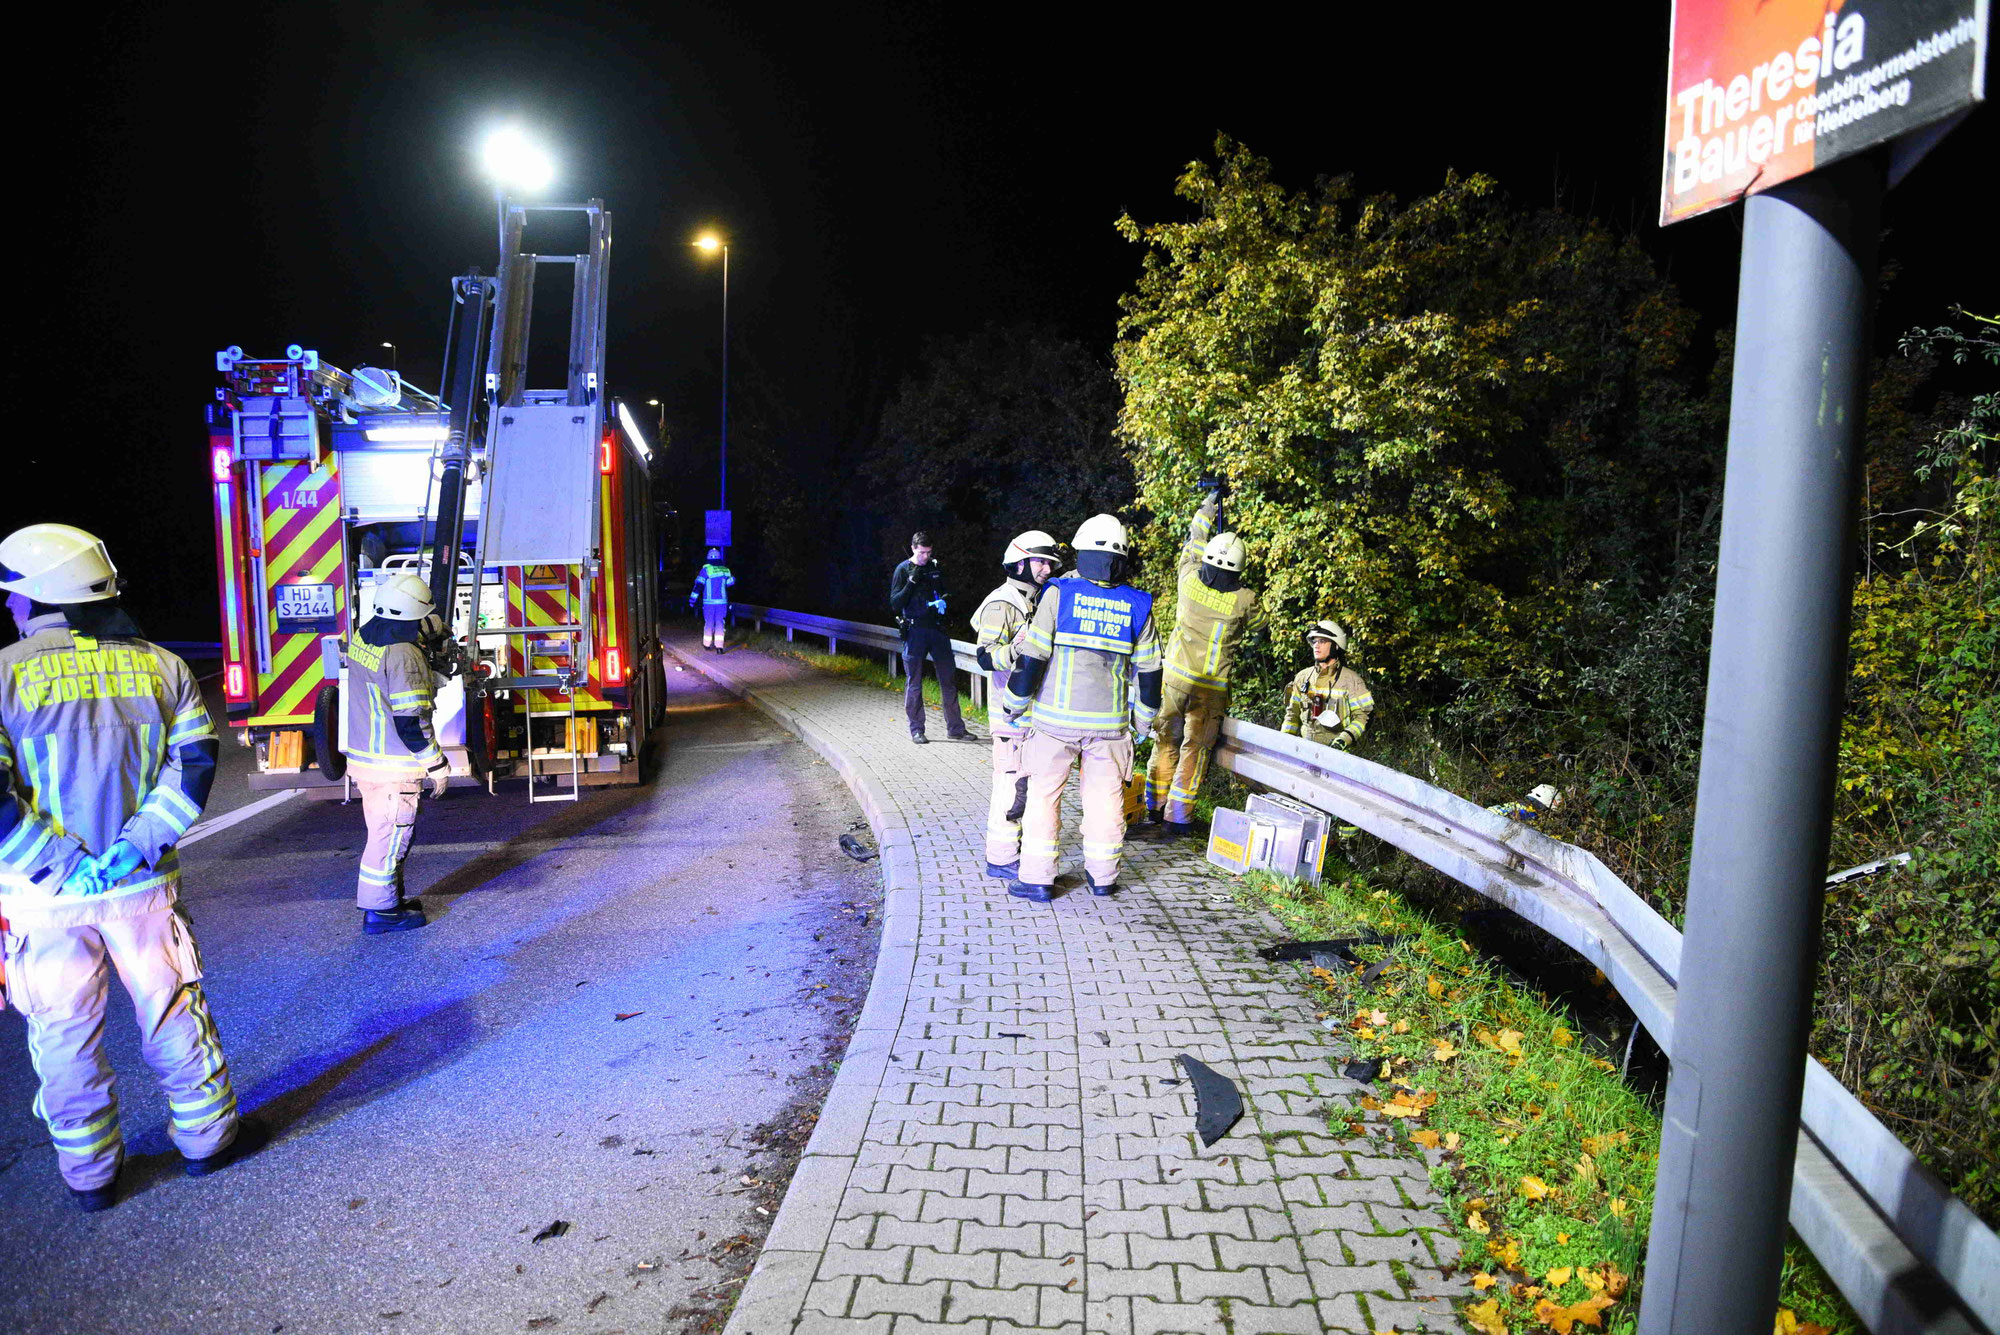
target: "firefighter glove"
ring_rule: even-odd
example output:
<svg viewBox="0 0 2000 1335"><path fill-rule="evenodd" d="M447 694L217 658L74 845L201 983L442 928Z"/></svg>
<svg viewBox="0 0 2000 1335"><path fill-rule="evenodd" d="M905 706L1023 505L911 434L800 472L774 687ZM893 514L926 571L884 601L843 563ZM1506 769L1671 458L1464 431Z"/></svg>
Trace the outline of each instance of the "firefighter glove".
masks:
<svg viewBox="0 0 2000 1335"><path fill-rule="evenodd" d="M105 888L131 874L143 865L143 856L134 845L123 839L119 839L103 854L96 859L95 873Z"/></svg>
<svg viewBox="0 0 2000 1335"><path fill-rule="evenodd" d="M450 771L448 762L441 762L429 770L426 775L426 781L430 787L430 796L442 798L449 784Z"/></svg>
<svg viewBox="0 0 2000 1335"><path fill-rule="evenodd" d="M928 605L941 615L945 613L946 609L946 601L944 596L940 594L929 601Z"/></svg>
<svg viewBox="0 0 2000 1335"><path fill-rule="evenodd" d="M994 671L994 667L988 647L980 645L976 650L975 658L981 669L988 672Z"/></svg>

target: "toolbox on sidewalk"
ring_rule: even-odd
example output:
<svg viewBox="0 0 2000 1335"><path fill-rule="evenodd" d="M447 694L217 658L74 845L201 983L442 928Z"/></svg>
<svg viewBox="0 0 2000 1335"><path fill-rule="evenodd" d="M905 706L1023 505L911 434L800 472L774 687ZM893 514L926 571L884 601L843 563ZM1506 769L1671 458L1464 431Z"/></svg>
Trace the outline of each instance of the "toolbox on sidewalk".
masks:
<svg viewBox="0 0 2000 1335"><path fill-rule="evenodd" d="M1333 820L1327 814L1284 795L1260 794L1251 796L1245 811L1216 807L1211 823L1207 861L1238 875L1250 870L1264 870L1317 884L1322 878L1325 851Z"/></svg>

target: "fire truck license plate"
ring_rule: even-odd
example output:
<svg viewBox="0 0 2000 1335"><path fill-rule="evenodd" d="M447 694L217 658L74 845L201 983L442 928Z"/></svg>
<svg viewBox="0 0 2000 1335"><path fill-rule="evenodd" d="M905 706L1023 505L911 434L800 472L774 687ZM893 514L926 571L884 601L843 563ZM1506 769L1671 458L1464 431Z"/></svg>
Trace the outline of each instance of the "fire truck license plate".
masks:
<svg viewBox="0 0 2000 1335"><path fill-rule="evenodd" d="M320 627L295 623L330 623L335 617L335 585L324 584L280 584L275 589L275 612L280 623L288 628L313 629Z"/></svg>

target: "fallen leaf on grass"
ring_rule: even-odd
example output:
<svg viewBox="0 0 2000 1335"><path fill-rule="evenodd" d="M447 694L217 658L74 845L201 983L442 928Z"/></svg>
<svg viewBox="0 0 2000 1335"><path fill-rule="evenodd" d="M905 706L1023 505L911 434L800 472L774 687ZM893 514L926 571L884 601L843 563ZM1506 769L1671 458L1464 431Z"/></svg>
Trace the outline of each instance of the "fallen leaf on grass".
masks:
<svg viewBox="0 0 2000 1335"><path fill-rule="evenodd" d="M1421 1129L1412 1132L1412 1139L1421 1146L1430 1149L1436 1149L1440 1147L1440 1137L1437 1131L1429 1129Z"/></svg>
<svg viewBox="0 0 2000 1335"><path fill-rule="evenodd" d="M1463 1313L1481 1335L1509 1335L1507 1324L1500 1314L1498 1299L1488 1299L1482 1302L1468 1305Z"/></svg>
<svg viewBox="0 0 2000 1335"><path fill-rule="evenodd" d="M1495 1036L1499 1049L1511 1057L1518 1058L1523 1057L1521 1042L1524 1036L1521 1031L1510 1029L1503 1029Z"/></svg>
<svg viewBox="0 0 2000 1335"><path fill-rule="evenodd" d="M1531 1200L1541 1200L1551 1195L1551 1188L1540 1178L1532 1175L1521 1177L1519 1184L1519 1194Z"/></svg>
<svg viewBox="0 0 2000 1335"><path fill-rule="evenodd" d="M1520 1244L1518 1239L1511 1239L1503 1244L1489 1241L1486 1247L1489 1253L1503 1268L1520 1271Z"/></svg>
<svg viewBox="0 0 2000 1335"><path fill-rule="evenodd" d="M1467 1211L1466 1223L1473 1231L1482 1235L1489 1235L1492 1228L1477 1209Z"/></svg>
<svg viewBox="0 0 2000 1335"><path fill-rule="evenodd" d="M1428 976L1426 988L1428 995L1434 999L1440 998L1443 991L1443 986L1439 979L1434 976Z"/></svg>
<svg viewBox="0 0 2000 1335"><path fill-rule="evenodd" d="M1618 1269L1615 1264L1608 1264L1605 1268L1605 1291L1614 1298L1621 1297L1625 1294L1630 1278Z"/></svg>
<svg viewBox="0 0 2000 1335"><path fill-rule="evenodd" d="M1448 1062L1459 1055L1460 1050L1447 1039L1439 1038L1436 1042L1433 1054L1433 1059L1440 1063Z"/></svg>
<svg viewBox="0 0 2000 1335"><path fill-rule="evenodd" d="M1627 1202L1622 1198L1612 1198L1608 1205L1612 1214L1622 1218L1628 1211Z"/></svg>
<svg viewBox="0 0 2000 1335"><path fill-rule="evenodd" d="M1453 1132L1447 1132L1445 1138L1445 1147L1447 1151L1455 1151L1459 1148L1460 1142L1460 1138L1459 1133Z"/></svg>
<svg viewBox="0 0 2000 1335"><path fill-rule="evenodd" d="M1396 1034L1401 1034L1408 1033L1411 1027L1408 1021L1404 1020L1396 1020L1392 1027L1392 1032Z"/></svg>
<svg viewBox="0 0 2000 1335"><path fill-rule="evenodd" d="M1597 1295L1563 1308L1545 1298L1535 1303L1534 1314L1537 1320L1551 1327L1560 1335L1570 1335L1573 1327L1579 1323L1594 1328L1602 1328L1602 1311L1613 1304L1613 1300L1603 1295Z"/></svg>
<svg viewBox="0 0 2000 1335"><path fill-rule="evenodd" d="M1552 1289L1559 1288L1566 1284L1573 1273L1573 1267L1565 1266L1550 1269L1545 1276L1545 1283Z"/></svg>
<svg viewBox="0 0 2000 1335"><path fill-rule="evenodd" d="M1482 1272L1473 1277L1471 1282L1476 1291L1482 1292L1494 1286L1498 1281L1490 1274Z"/></svg>
<svg viewBox="0 0 2000 1335"><path fill-rule="evenodd" d="M1790 1309L1780 1307L1776 1314L1773 1335L1832 1335L1828 1327L1815 1323L1801 1322Z"/></svg>
<svg viewBox="0 0 2000 1335"><path fill-rule="evenodd" d="M1602 1071L1607 1073L1617 1070L1616 1066L1609 1061L1602 1058L1593 1056L1589 1059L1593 1066Z"/></svg>
<svg viewBox="0 0 2000 1335"><path fill-rule="evenodd" d="M1622 1145L1629 1141L1629 1133L1621 1130L1598 1136L1585 1137L1581 1142L1583 1150L1592 1155L1601 1155L1607 1149Z"/></svg>
<svg viewBox="0 0 2000 1335"><path fill-rule="evenodd" d="M1574 1034L1565 1027L1558 1026L1553 1032L1552 1039L1557 1046L1571 1046L1575 1040Z"/></svg>

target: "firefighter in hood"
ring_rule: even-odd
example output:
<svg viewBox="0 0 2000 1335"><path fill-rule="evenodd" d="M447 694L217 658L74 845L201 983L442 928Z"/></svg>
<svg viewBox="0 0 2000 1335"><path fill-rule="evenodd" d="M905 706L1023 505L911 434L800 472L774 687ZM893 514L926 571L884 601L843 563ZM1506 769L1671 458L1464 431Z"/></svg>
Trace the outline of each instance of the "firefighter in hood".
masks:
<svg viewBox="0 0 2000 1335"><path fill-rule="evenodd" d="M729 602L728 590L735 582L733 574L726 565L721 564L720 548L709 548L707 554L707 561L696 576L689 600L691 606L699 601L703 617L703 646L719 653L724 650Z"/></svg>
<svg viewBox="0 0 2000 1335"><path fill-rule="evenodd" d="M0 587L8 591L23 637L0 653L0 914L7 922L3 951L11 1000L26 1018L29 1048L41 1085L34 1105L54 1143L60 1172L79 1207L89 1213L113 1206L124 1153L112 1070L101 1045L113 969L134 1001L142 1054L164 1088L170 1112L169 1131L190 1176L202 1176L254 1151L267 1138L263 1128L240 1119L227 1065L201 983L203 972L190 921L178 902L177 844L199 817L214 779L219 744L194 676L181 659L145 639L119 604L117 574L101 541L66 524L36 524L0 541Z"/></svg>
<svg viewBox="0 0 2000 1335"><path fill-rule="evenodd" d="M449 781L449 765L433 734L434 679L422 647L425 637L443 633L428 584L415 574L403 574L376 588L373 615L347 644L346 723L348 772L360 794L368 833L358 869L357 898L364 933L377 934L421 928L428 922L421 903L404 895L403 867L411 845L420 799L426 783L441 797Z"/></svg>
<svg viewBox="0 0 2000 1335"><path fill-rule="evenodd" d="M1122 582L1128 553L1125 528L1115 516L1105 514L1087 520L1075 534L1076 574L1048 584L1025 630L1002 704L1010 724L1026 718L1033 731L1022 748L1021 765L1028 777L1018 877L1009 883L1009 894L1037 902L1050 902L1056 873L1060 800L1072 766L1078 767L1084 866L1093 895L1109 895L1116 890L1125 833L1124 788L1132 773L1135 737L1145 737L1161 701L1162 662L1149 594Z"/></svg>
<svg viewBox="0 0 2000 1335"><path fill-rule="evenodd" d="M1058 566L1060 554L1056 541L1044 531L1031 530L1014 537L1003 551L1002 565L1006 577L1000 585L987 594L973 620L979 665L991 674L989 700L1000 701L1017 660L1016 641L1034 610L1041 591ZM997 711L998 717L991 720L993 776L985 849L987 875L1009 880L1018 877L1021 835L1020 821L1009 818L1021 772L1021 753L1027 728Z"/></svg>
<svg viewBox="0 0 2000 1335"><path fill-rule="evenodd" d="M1371 689L1363 677L1347 666L1350 640L1344 627L1330 619L1320 621L1305 633L1314 663L1297 674L1287 689L1283 732L1338 749L1347 750L1365 733L1374 705Z"/></svg>
<svg viewBox="0 0 2000 1335"><path fill-rule="evenodd" d="M1212 490L1195 514L1179 560L1175 630L1166 657L1162 707L1154 726L1152 759L1146 779L1145 803L1150 819L1164 818L1168 833L1181 836L1192 832L1193 807L1228 708L1228 673L1236 644L1257 598L1254 592L1240 586L1245 554L1244 543L1233 533L1215 533L1219 512L1219 493Z"/></svg>

